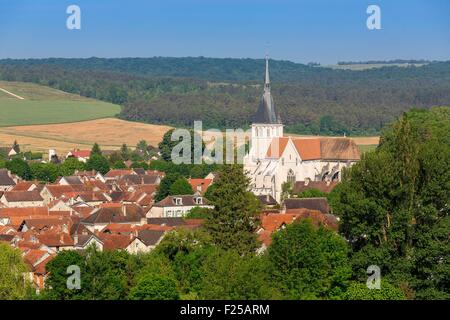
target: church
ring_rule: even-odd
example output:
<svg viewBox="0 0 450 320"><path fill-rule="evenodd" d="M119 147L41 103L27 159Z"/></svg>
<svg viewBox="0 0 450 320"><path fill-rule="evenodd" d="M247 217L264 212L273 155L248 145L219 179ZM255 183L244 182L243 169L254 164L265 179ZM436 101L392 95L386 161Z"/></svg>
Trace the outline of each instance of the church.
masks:
<svg viewBox="0 0 450 320"><path fill-rule="evenodd" d="M298 181L340 181L343 168L349 167L360 159L359 149L351 138L325 138L321 137L299 138L283 135L283 123L275 107L274 100L271 94L268 57L266 57L265 79L264 90L259 107L254 117L251 127L250 150L243 160L244 170L251 179L252 192L256 195L271 195L279 203L281 199L282 185L286 182L294 183Z"/></svg>

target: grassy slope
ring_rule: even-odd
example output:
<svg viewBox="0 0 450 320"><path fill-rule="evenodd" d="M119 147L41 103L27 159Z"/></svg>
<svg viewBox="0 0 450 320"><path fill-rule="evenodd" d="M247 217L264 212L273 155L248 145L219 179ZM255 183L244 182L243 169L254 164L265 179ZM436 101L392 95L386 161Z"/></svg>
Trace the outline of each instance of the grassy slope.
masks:
<svg viewBox="0 0 450 320"><path fill-rule="evenodd" d="M38 124L43 124L73 122L110 117L120 112L120 106L67 93L47 87L29 83L13 82L0 81L0 87L26 99L20 100L5 93L0 90L0 126L8 126Z"/></svg>

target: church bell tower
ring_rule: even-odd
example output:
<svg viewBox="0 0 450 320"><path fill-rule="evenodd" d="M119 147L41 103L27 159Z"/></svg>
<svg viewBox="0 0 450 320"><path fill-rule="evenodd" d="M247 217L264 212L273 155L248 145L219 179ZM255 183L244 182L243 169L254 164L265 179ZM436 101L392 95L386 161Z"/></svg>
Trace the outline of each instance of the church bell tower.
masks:
<svg viewBox="0 0 450 320"><path fill-rule="evenodd" d="M258 110L253 119L253 122L251 128L251 143L250 156L254 162L266 157L267 151L273 139L279 137L283 137L283 126L279 114L277 113L271 92L269 72L269 59L267 55L264 62L266 62L264 90Z"/></svg>

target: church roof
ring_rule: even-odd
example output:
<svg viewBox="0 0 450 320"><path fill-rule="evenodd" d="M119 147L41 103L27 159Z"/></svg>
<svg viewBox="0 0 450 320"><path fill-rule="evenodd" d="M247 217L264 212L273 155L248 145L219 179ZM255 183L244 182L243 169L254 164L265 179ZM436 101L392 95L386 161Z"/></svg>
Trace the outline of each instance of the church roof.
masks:
<svg viewBox="0 0 450 320"><path fill-rule="evenodd" d="M349 138L301 138L281 137L279 138L274 138L269 147L266 154L268 158L279 158L283 153L287 145L289 140L291 140L295 148L299 154L302 160L360 160L360 154L358 148L353 140Z"/></svg>
<svg viewBox="0 0 450 320"><path fill-rule="evenodd" d="M269 61L267 56L266 58L266 69L264 91L263 96L262 96L259 107L253 119L253 123L274 124L281 124L281 119L279 115L276 110L272 95L271 96L270 88L269 65Z"/></svg>

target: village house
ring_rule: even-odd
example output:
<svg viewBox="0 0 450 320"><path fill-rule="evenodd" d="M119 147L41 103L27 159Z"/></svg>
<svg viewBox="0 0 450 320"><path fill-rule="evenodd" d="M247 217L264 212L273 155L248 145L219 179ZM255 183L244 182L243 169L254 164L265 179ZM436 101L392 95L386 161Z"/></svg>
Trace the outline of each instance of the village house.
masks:
<svg viewBox="0 0 450 320"><path fill-rule="evenodd" d="M283 205L283 212L288 213L294 213L295 210L302 209L317 210L325 214L331 213L331 209L328 203L327 198L321 197L315 198L293 198L285 199Z"/></svg>
<svg viewBox="0 0 450 320"><path fill-rule="evenodd" d="M158 245L165 235L165 231L161 230L154 230L144 229L136 232L133 236L132 240L126 248L126 249L130 254L145 253L150 251L154 249Z"/></svg>
<svg viewBox="0 0 450 320"><path fill-rule="evenodd" d="M0 192L3 192L11 190L17 183L17 179L15 180L11 174L7 169L0 169Z"/></svg>
<svg viewBox="0 0 450 320"><path fill-rule="evenodd" d="M192 189L195 193L199 193L200 195L204 195L210 185L212 184L213 180L213 179L198 179L189 178L188 181L192 188Z"/></svg>
<svg viewBox="0 0 450 320"><path fill-rule="evenodd" d="M89 160L91 154L91 150L84 150L76 149L78 150L73 150L68 152L66 156L66 159L70 157L74 157L75 158L79 161L85 163Z"/></svg>
<svg viewBox="0 0 450 320"><path fill-rule="evenodd" d="M121 204L111 203L106 206L102 206L94 210L92 214L88 217L82 220L81 222L89 231L94 232L99 231L109 224L114 223L140 225L147 223L144 212L143 208L135 204Z"/></svg>
<svg viewBox="0 0 450 320"><path fill-rule="evenodd" d="M62 185L67 185L71 186L76 185L83 185L83 181L77 176L62 176L57 183L57 184Z"/></svg>
<svg viewBox="0 0 450 320"><path fill-rule="evenodd" d="M184 217L187 213L187 212L196 207L212 209L213 207L206 198L198 195L181 195L179 196L169 196L162 200L154 204L150 210L147 214L147 218L163 218L180 217Z"/></svg>
<svg viewBox="0 0 450 320"><path fill-rule="evenodd" d="M14 192L6 192L1 196L0 201L4 206L9 207L39 207L44 205L44 200L41 196L38 191L16 191Z"/></svg>

